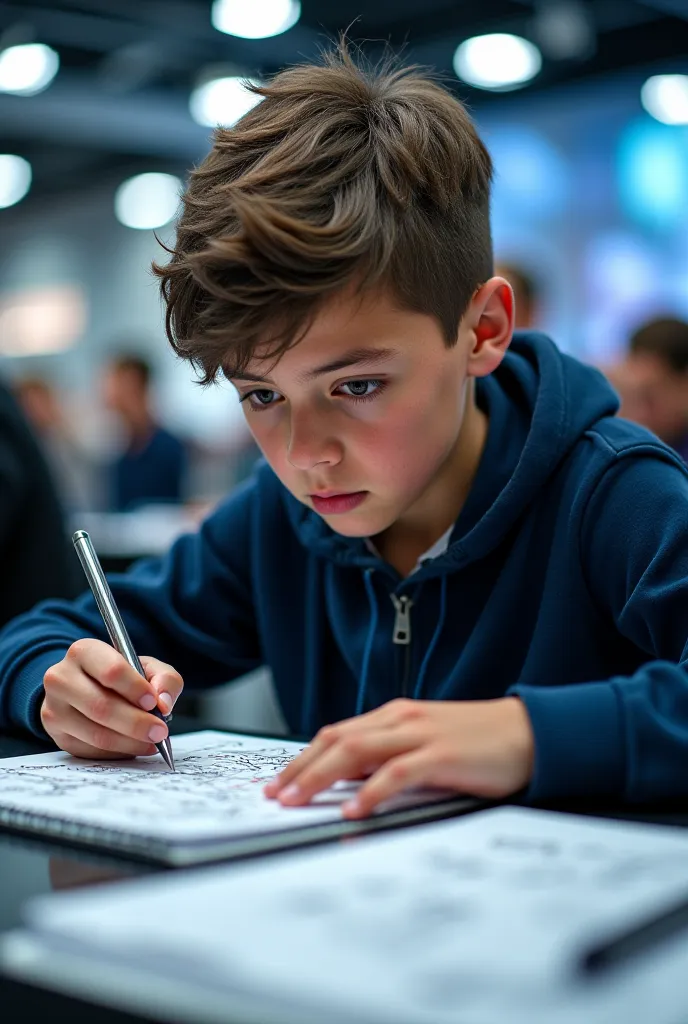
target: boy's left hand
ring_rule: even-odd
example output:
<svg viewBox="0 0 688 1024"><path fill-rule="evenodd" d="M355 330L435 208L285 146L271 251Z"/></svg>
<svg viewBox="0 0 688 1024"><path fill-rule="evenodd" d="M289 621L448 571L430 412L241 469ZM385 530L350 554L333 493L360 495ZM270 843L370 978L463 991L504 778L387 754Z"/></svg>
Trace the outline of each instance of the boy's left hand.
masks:
<svg viewBox="0 0 688 1024"><path fill-rule="evenodd" d="M344 815L351 818L367 817L379 803L410 787L435 786L486 798L501 798L520 790L531 780L535 741L527 712L519 697L507 697L483 701L439 701L396 699L372 711L321 729L308 747L265 787L266 794L289 806L306 805L314 795L342 779L368 778L354 799L343 806Z"/></svg>

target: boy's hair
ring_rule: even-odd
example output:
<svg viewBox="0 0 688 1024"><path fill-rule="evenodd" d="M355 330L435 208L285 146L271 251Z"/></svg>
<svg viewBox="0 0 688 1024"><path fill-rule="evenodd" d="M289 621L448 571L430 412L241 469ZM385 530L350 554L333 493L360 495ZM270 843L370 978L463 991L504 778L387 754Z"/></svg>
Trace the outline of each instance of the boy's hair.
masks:
<svg viewBox="0 0 688 1024"><path fill-rule="evenodd" d="M279 72L269 84L253 89L264 99L230 129L217 128L211 152L190 177L170 261L166 266L153 265L166 305L167 334L177 354L190 360L210 384L222 369L229 376L245 367L256 353L276 359L303 336L323 300L347 287L386 287L402 308L435 316L448 346L456 343L459 323L476 288L492 275L492 253L489 218L491 159L462 103L416 69L395 68L389 62L372 71L358 67L343 44L318 65L304 64Z"/></svg>
<svg viewBox="0 0 688 1024"><path fill-rule="evenodd" d="M664 317L652 320L640 327L632 336L629 343L629 349L632 354L650 353L659 357L674 373L683 374L688 370L688 323L675 318Z"/></svg>

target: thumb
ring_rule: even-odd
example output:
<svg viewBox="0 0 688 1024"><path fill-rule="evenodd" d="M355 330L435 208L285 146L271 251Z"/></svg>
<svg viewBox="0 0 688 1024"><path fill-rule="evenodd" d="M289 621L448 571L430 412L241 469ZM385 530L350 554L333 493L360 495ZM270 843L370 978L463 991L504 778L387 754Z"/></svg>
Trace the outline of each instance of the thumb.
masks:
<svg viewBox="0 0 688 1024"><path fill-rule="evenodd" d="M147 678L156 696L159 709L165 715L169 715L183 689L184 684L181 675L170 665L151 657L142 656L140 660Z"/></svg>

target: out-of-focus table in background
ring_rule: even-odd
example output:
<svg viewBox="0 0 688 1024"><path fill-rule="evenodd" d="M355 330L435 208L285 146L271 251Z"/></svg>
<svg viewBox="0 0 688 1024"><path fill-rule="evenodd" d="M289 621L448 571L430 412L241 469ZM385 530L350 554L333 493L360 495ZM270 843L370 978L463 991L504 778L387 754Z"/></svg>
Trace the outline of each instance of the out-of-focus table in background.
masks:
<svg viewBox="0 0 688 1024"><path fill-rule="evenodd" d="M145 506L130 512L81 512L71 516L71 530L83 529L89 533L105 571L110 572L123 571L138 558L163 555L180 535L197 530L200 520L199 511L181 505L162 504Z"/></svg>

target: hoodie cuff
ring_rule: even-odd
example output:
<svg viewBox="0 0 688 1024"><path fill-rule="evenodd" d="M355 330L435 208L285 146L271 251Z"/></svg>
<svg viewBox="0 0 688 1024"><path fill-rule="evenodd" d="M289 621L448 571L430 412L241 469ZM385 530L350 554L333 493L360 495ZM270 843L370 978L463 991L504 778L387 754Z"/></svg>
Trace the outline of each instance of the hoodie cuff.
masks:
<svg viewBox="0 0 688 1024"><path fill-rule="evenodd" d="M10 692L7 698L8 704L8 717L13 725L29 730L32 734L42 740L52 741L44 729L40 719L40 711L44 694L43 679L45 671L64 657L64 647L48 652L43 652L40 656L30 659L14 678L9 687Z"/></svg>
<svg viewBox="0 0 688 1024"><path fill-rule="evenodd" d="M622 796L625 786L625 748L620 703L611 682L597 682L554 687L542 687L519 684L509 689L507 695L518 696L525 705L530 718L535 740L534 770L530 784L522 796L529 803L586 797Z"/></svg>

